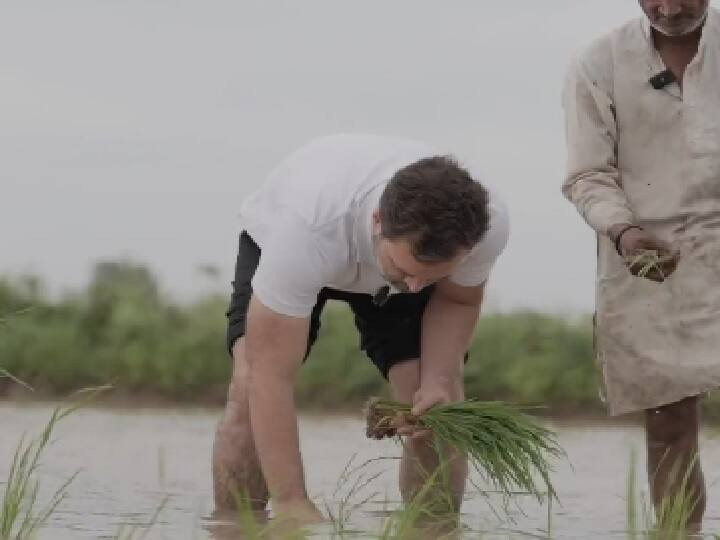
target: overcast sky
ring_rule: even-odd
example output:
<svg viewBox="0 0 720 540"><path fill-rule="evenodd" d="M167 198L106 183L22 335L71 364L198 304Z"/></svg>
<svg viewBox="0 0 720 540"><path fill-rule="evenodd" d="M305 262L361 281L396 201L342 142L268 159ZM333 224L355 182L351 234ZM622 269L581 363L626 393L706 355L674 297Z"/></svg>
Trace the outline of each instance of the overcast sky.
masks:
<svg viewBox="0 0 720 540"><path fill-rule="evenodd" d="M476 163L511 206L512 238L492 277L490 304L497 309L529 308L579 313L593 309L594 237L559 191L563 176L564 148L560 94L566 63L577 50L598 35L640 13L636 0L285 0L137 0L4 1L0 3L0 274L31 272L41 275L55 292L84 286L96 260L127 256L151 266L167 292L182 300L210 290L227 290L233 268L241 202L282 156L311 137L337 132L370 132L423 139L454 151L461 159ZM205 263L220 267L221 281L213 286L196 269Z"/></svg>

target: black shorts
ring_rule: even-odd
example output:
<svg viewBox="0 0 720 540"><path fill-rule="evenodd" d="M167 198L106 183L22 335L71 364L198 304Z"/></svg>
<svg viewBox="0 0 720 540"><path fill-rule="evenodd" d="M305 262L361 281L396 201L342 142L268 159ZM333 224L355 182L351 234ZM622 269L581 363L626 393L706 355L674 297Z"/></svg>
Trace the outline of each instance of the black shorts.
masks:
<svg viewBox="0 0 720 540"><path fill-rule="evenodd" d="M354 314L354 321L360 335L360 346L386 379L393 364L420 357L420 350L422 317L434 287L430 286L417 293L392 294L382 306L375 305L370 294L353 293L327 288L321 290L311 314L307 354L317 338L320 327L320 316L327 300L338 300L346 302ZM235 341L245 334L247 313L252 293L251 281L259 262L261 253L259 248L248 234L243 232L240 237L233 290L228 311L227 348L231 352Z"/></svg>

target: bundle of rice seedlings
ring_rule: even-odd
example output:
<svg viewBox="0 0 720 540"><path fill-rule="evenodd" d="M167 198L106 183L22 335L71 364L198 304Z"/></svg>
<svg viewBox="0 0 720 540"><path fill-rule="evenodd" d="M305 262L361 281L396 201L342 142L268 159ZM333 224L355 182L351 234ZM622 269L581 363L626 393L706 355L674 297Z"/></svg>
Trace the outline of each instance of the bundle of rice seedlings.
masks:
<svg viewBox="0 0 720 540"><path fill-rule="evenodd" d="M565 453L557 443L554 432L540 425L517 407L501 402L486 402L471 400L433 407L420 416L412 416L411 405L373 397L367 404L367 436L376 439L395 436L397 423L431 430L438 442L447 444L466 454L471 464L479 474L505 495L510 495L518 489L534 495L541 502L544 495L557 499L557 495L550 479L551 466L550 459L564 457ZM536 475L542 479L545 488L538 487L535 479Z"/></svg>
<svg viewBox="0 0 720 540"><path fill-rule="evenodd" d="M640 253L625 257L626 262L631 269L638 269L637 276L642 277L646 276L653 271L659 272L662 276L662 271L660 267L660 257L657 250L645 250Z"/></svg>
<svg viewBox="0 0 720 540"><path fill-rule="evenodd" d="M647 249L633 255L629 255L624 257L626 265L639 277L648 278L658 281L664 281L673 270L676 255L666 250Z"/></svg>

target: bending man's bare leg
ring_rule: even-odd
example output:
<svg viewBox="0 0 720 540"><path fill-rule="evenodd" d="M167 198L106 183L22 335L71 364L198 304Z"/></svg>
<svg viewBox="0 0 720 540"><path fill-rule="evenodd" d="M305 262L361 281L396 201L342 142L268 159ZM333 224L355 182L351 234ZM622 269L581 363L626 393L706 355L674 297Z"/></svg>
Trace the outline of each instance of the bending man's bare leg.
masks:
<svg viewBox="0 0 720 540"><path fill-rule="evenodd" d="M432 437L406 437L400 467L400 491L404 502L410 502L418 493L439 465L439 458L434 446ZM390 369L388 376L391 386L393 398L398 401L412 403L414 395L420 385L420 375L419 360L410 360L395 365ZM448 461L447 475L453 511L459 512L463 499L468 469L466 457L460 454L453 449L444 449L445 457ZM464 393L462 380L458 380L451 392L451 399L458 401L464 399Z"/></svg>
<svg viewBox="0 0 720 540"><path fill-rule="evenodd" d="M262 510L266 507L269 495L256 453L251 426L248 399L248 370L244 355L244 338L240 338L235 343L233 350L234 365L225 412L217 428L213 448L212 465L214 496L216 512L236 508L236 495L245 494L249 497L253 510Z"/></svg>
<svg viewBox="0 0 720 540"><path fill-rule="evenodd" d="M706 493L704 479L698 454L699 416L699 398L691 397L681 401L646 411L646 425L648 474L653 501L657 514L664 499L680 495L686 477L685 494L695 503L687 524L688 531L697 532L701 529L702 520L706 505Z"/></svg>

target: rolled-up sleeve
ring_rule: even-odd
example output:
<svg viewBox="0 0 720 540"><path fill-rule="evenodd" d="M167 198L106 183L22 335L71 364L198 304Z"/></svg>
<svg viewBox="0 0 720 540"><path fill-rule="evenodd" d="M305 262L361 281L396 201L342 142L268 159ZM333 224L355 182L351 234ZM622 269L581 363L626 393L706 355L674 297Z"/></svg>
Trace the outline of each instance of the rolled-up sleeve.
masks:
<svg viewBox="0 0 720 540"><path fill-rule="evenodd" d="M563 96L563 104L565 115L567 150L567 173L562 188L564 196L572 202L588 224L600 234L606 234L611 226L618 223L633 223L633 212L622 189L617 163L617 128L613 103L609 88L603 88L608 78L590 72L587 64L581 58L571 64L568 71ZM611 70L613 66L607 65L606 69Z"/></svg>

